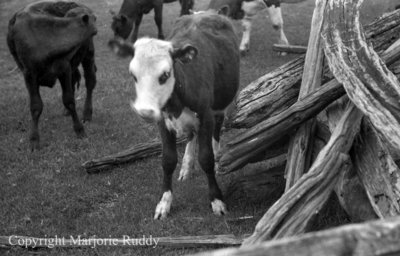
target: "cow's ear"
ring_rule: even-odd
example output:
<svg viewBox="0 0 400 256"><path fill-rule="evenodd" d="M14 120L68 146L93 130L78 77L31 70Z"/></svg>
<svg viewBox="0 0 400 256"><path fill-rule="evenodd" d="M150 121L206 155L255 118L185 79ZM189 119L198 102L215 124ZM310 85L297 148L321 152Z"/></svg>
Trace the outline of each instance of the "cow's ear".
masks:
<svg viewBox="0 0 400 256"><path fill-rule="evenodd" d="M189 44L187 44L182 47L178 48L174 48L173 52L171 54L173 59L176 60L177 60L183 63L188 63L190 62L197 56L198 52L197 48Z"/></svg>
<svg viewBox="0 0 400 256"><path fill-rule="evenodd" d="M128 43L124 40L121 38L113 38L115 39L111 39L108 43L108 46L112 49L117 56L122 57L133 57L134 55L134 48L132 44Z"/></svg>
<svg viewBox="0 0 400 256"><path fill-rule="evenodd" d="M226 16L229 16L230 10L229 6L227 5L225 5L221 7L217 12L218 14Z"/></svg>

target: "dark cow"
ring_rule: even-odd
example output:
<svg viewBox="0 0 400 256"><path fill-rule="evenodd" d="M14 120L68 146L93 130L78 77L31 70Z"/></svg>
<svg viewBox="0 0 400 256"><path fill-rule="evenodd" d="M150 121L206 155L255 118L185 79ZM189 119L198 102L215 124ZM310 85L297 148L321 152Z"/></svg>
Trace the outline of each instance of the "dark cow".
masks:
<svg viewBox="0 0 400 256"><path fill-rule="evenodd" d="M229 7L229 11L228 16L234 19L241 19L243 27L243 34L240 46L240 51L245 52L249 50L250 40L250 35L252 23L253 18L261 11L267 8L270 20L271 20L274 29L278 31L280 35L278 43L281 44L289 45L289 43L283 29L283 21L280 6L281 2L294 3L304 1L304 0L236 0L211 0L208 8L218 10L225 6Z"/></svg>
<svg viewBox="0 0 400 256"><path fill-rule="evenodd" d="M90 9L83 5L72 2L62 2L42 1L28 5L13 16L9 22L7 40L9 49L24 77L30 98L30 107L32 118L32 124L30 137L31 149L39 149L39 138L38 123L43 107L43 103L39 91L40 86L53 87L58 79L62 88L62 99L66 109L72 117L74 129L79 138L85 135L83 126L78 117L75 107L75 100L74 95L75 85L78 85L81 77L78 68L79 64L82 64L86 84L87 92L83 115L84 122L92 119L92 92L96 83L96 69L94 59L94 49L92 37L96 34L95 17Z"/></svg>
<svg viewBox="0 0 400 256"><path fill-rule="evenodd" d="M110 45L119 56L134 56L129 66L129 70L134 80L137 98L130 106L144 119L157 121L163 144L162 165L164 171L163 190L163 195L155 210L155 218L165 218L169 212L172 200L171 183L172 175L177 164L176 137L184 136L188 139L178 180L185 180L194 165L197 142L199 147L198 160L208 179L209 195L213 212L217 215L226 214L226 208L214 174L214 157L219 149L219 137L224 115L224 111L232 101L237 91L239 83L239 59L238 40L230 20L224 16L208 12L199 14L183 16L177 20L167 41L147 38L140 38L133 46L121 40L111 40Z"/></svg>
<svg viewBox="0 0 400 256"><path fill-rule="evenodd" d="M135 42L137 39L138 31L143 15L148 13L154 8L154 17L158 30L158 39L164 39L164 34L162 28L162 15L163 3L172 3L178 0L124 0L118 14L111 12L113 16L113 19L111 27L114 32L114 35L126 39L129 37L130 42ZM181 15L189 14L189 10L193 9L194 0L179 0L181 7ZM135 29L133 30L133 24L135 24Z"/></svg>

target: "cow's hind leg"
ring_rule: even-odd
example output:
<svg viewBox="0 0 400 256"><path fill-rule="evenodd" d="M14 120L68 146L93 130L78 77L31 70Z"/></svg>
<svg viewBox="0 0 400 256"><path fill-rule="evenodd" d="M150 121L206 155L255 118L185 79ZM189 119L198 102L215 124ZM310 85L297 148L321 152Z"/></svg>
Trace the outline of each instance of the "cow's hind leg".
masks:
<svg viewBox="0 0 400 256"><path fill-rule="evenodd" d="M162 197L156 208L155 212L154 219L161 219L166 218L170 211L171 206L173 198L172 193L172 176L177 164L176 138L174 134L167 130L164 120L162 120L158 124L163 146L162 151L162 166L164 174L162 187L163 193Z"/></svg>
<svg viewBox="0 0 400 256"><path fill-rule="evenodd" d="M283 22L281 10L280 6L276 6L272 5L273 6L268 7L268 11L270 19L272 23L274 29L279 32L279 39L278 43L281 44L285 45L289 45L288 39L287 38L284 32L283 27ZM287 54L283 52L279 54L283 56Z"/></svg>
<svg viewBox="0 0 400 256"><path fill-rule="evenodd" d="M92 120L93 107L92 106L92 93L96 85L96 67L94 57L94 50L93 41L91 41L90 46L82 62L84 73L86 89L86 98L84 106L83 115L83 122L90 121Z"/></svg>
<svg viewBox="0 0 400 256"><path fill-rule="evenodd" d="M182 160L182 164L179 175L178 179L179 181L183 181L187 179L190 175L190 171L195 169L195 161L197 145L197 135L195 135L187 142L183 159Z"/></svg>
<svg viewBox="0 0 400 256"><path fill-rule="evenodd" d="M240 45L240 51L242 55L249 51L250 45L250 37L252 22L253 17L251 16L245 15L242 21L243 31L242 39Z"/></svg>
<svg viewBox="0 0 400 256"><path fill-rule="evenodd" d="M74 96L75 94L75 87L78 88L79 86L80 81L81 77L80 73L78 68L77 68L73 70L72 75L72 88ZM63 115L65 116L69 116L70 114L69 110L65 108L64 109Z"/></svg>
<svg viewBox="0 0 400 256"><path fill-rule="evenodd" d="M84 128L78 117L76 110L74 94L74 90L72 88L72 72L71 68L69 64L65 64L64 71L59 77L58 76L62 89L62 97L63 103L66 109L70 112L73 122L73 126L74 130L78 137L78 138L82 138L85 137L85 133Z"/></svg>
<svg viewBox="0 0 400 256"><path fill-rule="evenodd" d="M154 9L154 17L156 25L158 29L158 38L160 39L164 39L164 36L162 26L162 14L163 6L162 1L160 4L155 6Z"/></svg>
<svg viewBox="0 0 400 256"><path fill-rule="evenodd" d="M213 136L212 144L214 156L215 160L217 160L219 156L220 146L220 134L222 127L225 115L224 116L224 112L216 112L218 113L214 113L214 120L215 122Z"/></svg>
<svg viewBox="0 0 400 256"><path fill-rule="evenodd" d="M40 139L39 135L38 126L39 118L42 112L43 108L43 103L40 94L39 89L39 85L36 76L27 72L24 77L27 88L29 93L30 99L30 109L31 113L32 121L30 136L30 146L31 150L38 150L40 145Z"/></svg>
<svg viewBox="0 0 400 256"><path fill-rule="evenodd" d="M215 167L213 150L212 145L212 138L214 127L214 120L212 112L205 112L200 118L200 127L198 135L199 145L199 163L201 167L206 174L208 180L209 192L209 198L211 202L211 206L214 214L218 215L222 215L227 213L226 207L223 199L221 191L216 181L214 167Z"/></svg>
<svg viewBox="0 0 400 256"><path fill-rule="evenodd" d="M194 0L179 0L181 7L181 9L180 16L185 15L186 15L190 14L190 10L192 10L194 5Z"/></svg>

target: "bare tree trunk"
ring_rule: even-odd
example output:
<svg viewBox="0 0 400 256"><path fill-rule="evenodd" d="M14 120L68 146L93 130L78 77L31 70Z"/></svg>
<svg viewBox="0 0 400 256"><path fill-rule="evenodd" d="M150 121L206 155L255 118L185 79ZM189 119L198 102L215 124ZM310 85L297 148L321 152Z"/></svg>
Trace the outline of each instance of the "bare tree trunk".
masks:
<svg viewBox="0 0 400 256"><path fill-rule="evenodd" d="M302 81L299 94L299 99L302 99L317 88L321 86L321 79L323 71L323 61L324 57L322 47L322 41L320 37L324 18L324 13L327 0L317 0L313 15L308 45L309 50L306 55L304 68L302 77ZM312 149L316 123L316 119L312 118L299 126L294 135L292 135L289 145L286 167L285 171L286 183L285 191L289 190L302 175L309 169L311 162Z"/></svg>
<svg viewBox="0 0 400 256"><path fill-rule="evenodd" d="M371 121L378 131L387 141L394 148L400 149L400 85L396 77L391 73L375 51L366 42L359 19L359 8L364 0L330 0L326 14L327 18L324 27L323 37L325 45L324 49L331 69L336 78L343 84L350 99Z"/></svg>

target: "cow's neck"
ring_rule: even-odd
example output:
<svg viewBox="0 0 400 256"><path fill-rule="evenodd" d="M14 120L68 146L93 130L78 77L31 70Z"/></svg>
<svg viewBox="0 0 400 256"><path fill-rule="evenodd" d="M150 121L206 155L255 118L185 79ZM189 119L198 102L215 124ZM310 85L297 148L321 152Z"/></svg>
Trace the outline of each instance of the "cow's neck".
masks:
<svg viewBox="0 0 400 256"><path fill-rule="evenodd" d="M169 99L163 109L163 111L167 113L167 115L171 116L176 118L180 116L185 106L184 102L185 92L185 80L184 73L183 73L179 64L175 64L174 67L174 74L175 80L174 89Z"/></svg>

